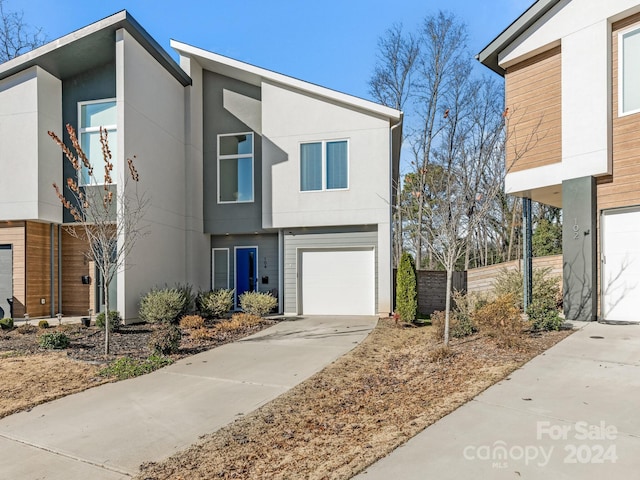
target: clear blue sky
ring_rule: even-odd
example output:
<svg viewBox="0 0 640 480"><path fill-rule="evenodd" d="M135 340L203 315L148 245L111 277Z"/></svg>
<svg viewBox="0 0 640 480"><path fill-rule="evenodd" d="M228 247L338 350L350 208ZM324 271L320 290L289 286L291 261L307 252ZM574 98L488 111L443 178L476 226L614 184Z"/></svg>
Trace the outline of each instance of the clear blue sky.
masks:
<svg viewBox="0 0 640 480"><path fill-rule="evenodd" d="M140 0L74 1L68 0L5 0L5 8L12 11L21 10L27 23L43 28L50 41L126 8L146 30L170 53L176 57L168 42L173 39L262 67L364 98L369 98L368 82L375 63L377 39L394 23L399 22L412 32L424 17L440 10L452 12L468 26L470 51L475 54L479 51L532 4L533 0L360 0L195 0L188 1Z"/></svg>

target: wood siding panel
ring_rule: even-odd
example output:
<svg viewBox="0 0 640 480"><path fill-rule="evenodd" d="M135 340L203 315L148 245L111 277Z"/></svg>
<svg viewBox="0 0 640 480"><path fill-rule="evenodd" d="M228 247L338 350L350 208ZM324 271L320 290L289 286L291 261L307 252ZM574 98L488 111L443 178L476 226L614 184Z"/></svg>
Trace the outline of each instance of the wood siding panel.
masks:
<svg viewBox="0 0 640 480"><path fill-rule="evenodd" d="M26 310L25 305L26 302L25 289L25 228L23 222L6 222L0 224L0 244L11 244L13 256L13 271L12 275L13 281L13 314L14 318L23 318L24 314Z"/></svg>
<svg viewBox="0 0 640 480"><path fill-rule="evenodd" d="M53 279L51 273L52 250L51 239L51 225L46 223L26 222L26 306L27 312L32 318L39 317L51 317L52 302L56 303L57 287L57 258L56 243L54 234L54 254L53 258L54 264ZM52 281L53 282L54 294L52 298Z"/></svg>
<svg viewBox="0 0 640 480"><path fill-rule="evenodd" d="M508 109L508 134L506 158L507 172L511 173L561 162L562 158L561 115L561 50L559 46L548 51L508 68L505 77L506 104Z"/></svg>
<svg viewBox="0 0 640 480"><path fill-rule="evenodd" d="M94 272L90 270L89 262L83 253L86 251L86 243L72 236L63 229L62 236L62 313L67 316L87 315L90 304L91 289L95 287L95 283ZM82 275L89 275L92 279L91 285L82 284Z"/></svg>
<svg viewBox="0 0 640 480"><path fill-rule="evenodd" d="M620 31L635 24L640 25L640 13L613 24L611 41L612 49L611 75L612 81L612 154L613 161L612 170L612 175L597 180L597 201L599 210L636 205L640 205L640 113L633 114L620 117L618 113L618 92L619 88L618 69L618 35Z"/></svg>

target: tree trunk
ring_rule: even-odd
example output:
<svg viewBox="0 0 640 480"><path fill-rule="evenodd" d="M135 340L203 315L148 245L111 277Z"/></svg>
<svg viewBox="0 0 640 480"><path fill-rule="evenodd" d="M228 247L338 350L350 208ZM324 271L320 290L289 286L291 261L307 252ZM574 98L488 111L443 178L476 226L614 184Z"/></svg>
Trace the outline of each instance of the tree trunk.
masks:
<svg viewBox="0 0 640 480"><path fill-rule="evenodd" d="M104 352L107 356L110 352L110 327L109 304L109 289L110 281L107 276L103 276L103 293L105 300L105 341Z"/></svg>
<svg viewBox="0 0 640 480"><path fill-rule="evenodd" d="M444 342L445 347L449 345L449 334L450 318L451 300L452 280L453 268L451 265L447 265L446 293L445 316Z"/></svg>

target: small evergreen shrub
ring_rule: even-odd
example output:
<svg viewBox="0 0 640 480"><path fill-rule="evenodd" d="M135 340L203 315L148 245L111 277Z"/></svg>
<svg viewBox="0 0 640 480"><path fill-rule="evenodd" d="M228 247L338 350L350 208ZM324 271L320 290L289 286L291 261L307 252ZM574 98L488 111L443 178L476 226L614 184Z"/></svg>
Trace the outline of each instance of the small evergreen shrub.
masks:
<svg viewBox="0 0 640 480"><path fill-rule="evenodd" d="M38 323L38 327L41 329L45 329L49 328L49 324L47 320L40 320Z"/></svg>
<svg viewBox="0 0 640 480"><path fill-rule="evenodd" d="M198 315L189 315L184 317L180 321L180 327L187 329L198 329L204 327L205 323L205 319Z"/></svg>
<svg viewBox="0 0 640 480"><path fill-rule="evenodd" d="M416 319L417 307L417 287L415 267L413 258L407 251L402 254L396 278L396 312L401 320L405 322L412 322Z"/></svg>
<svg viewBox="0 0 640 480"><path fill-rule="evenodd" d="M559 315L558 310L554 307L550 308L542 302L534 301L527 311L528 316L531 323L531 329L534 331L549 331L553 330L556 331L560 329L563 323L563 319Z"/></svg>
<svg viewBox="0 0 640 480"><path fill-rule="evenodd" d="M139 312L139 318L144 321L152 323L176 323L181 316L182 312L186 309L185 302L188 301L184 292L176 288L164 288L160 289L154 288L141 298Z"/></svg>
<svg viewBox="0 0 640 480"><path fill-rule="evenodd" d="M63 349L68 347L70 343L69 337L65 334L61 332L54 332L50 333L46 333L40 336L39 343L40 347L48 349Z"/></svg>
<svg viewBox="0 0 640 480"><path fill-rule="evenodd" d="M10 330L14 328L14 322L12 318L8 317L6 318L0 319L0 329L5 330Z"/></svg>
<svg viewBox="0 0 640 480"><path fill-rule="evenodd" d="M239 298L240 308L246 313L261 317L266 315L278 306L278 301L274 296L269 293L261 292L244 292Z"/></svg>
<svg viewBox="0 0 640 480"><path fill-rule="evenodd" d="M201 292L197 298L197 304L199 312L206 318L220 318L228 314L233 307L234 301L234 289L218 289L218 290L207 292Z"/></svg>
<svg viewBox="0 0 640 480"><path fill-rule="evenodd" d="M181 318L184 316L192 314L195 312L196 296L193 292L193 287L189 284L178 284L173 288L178 291L181 301L181 310L177 318Z"/></svg>
<svg viewBox="0 0 640 480"><path fill-rule="evenodd" d="M150 337L148 346L154 353L165 355L175 353L178 351L180 344L181 336L181 332L178 326L172 324L170 325L164 325L154 331Z"/></svg>
<svg viewBox="0 0 640 480"><path fill-rule="evenodd" d="M123 380L146 374L173 363L173 359L154 353L145 359L135 359L128 357L121 357L110 364L99 372L101 376L110 377L114 377L119 380Z"/></svg>
<svg viewBox="0 0 640 480"><path fill-rule="evenodd" d="M109 313L109 325L110 331L117 331L121 324L121 319L118 311L111 310ZM104 312L99 312L96 317L96 326L101 329L105 329L105 323L106 317Z"/></svg>

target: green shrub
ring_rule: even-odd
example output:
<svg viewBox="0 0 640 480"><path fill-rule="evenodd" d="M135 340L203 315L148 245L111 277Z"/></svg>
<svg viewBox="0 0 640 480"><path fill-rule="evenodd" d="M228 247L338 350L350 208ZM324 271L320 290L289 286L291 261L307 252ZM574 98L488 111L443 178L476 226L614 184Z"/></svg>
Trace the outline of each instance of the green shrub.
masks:
<svg viewBox="0 0 640 480"><path fill-rule="evenodd" d="M204 327L205 323L205 319L198 315L189 315L182 318L179 323L181 328L190 329L196 329Z"/></svg>
<svg viewBox="0 0 640 480"><path fill-rule="evenodd" d="M563 320L559 315L558 309L554 307L549 308L549 306L539 301L534 301L528 309L527 312L531 325L531 329L534 331L544 331L559 330L563 324Z"/></svg>
<svg viewBox="0 0 640 480"><path fill-rule="evenodd" d="M176 323L186 309L185 302L188 301L184 292L177 288L166 288L160 289L154 288L141 298L139 312L139 316L141 320L153 323L163 322L164 323Z"/></svg>
<svg viewBox="0 0 640 480"><path fill-rule="evenodd" d="M179 319L187 315L193 314L195 311L195 306L196 296L193 292L193 287L189 284L175 284L177 285L173 288L178 291L180 296L181 302L181 310L177 317Z"/></svg>
<svg viewBox="0 0 640 480"><path fill-rule="evenodd" d="M261 292L244 292L239 298L240 308L246 313L262 317L272 311L278 304L278 299L269 293Z"/></svg>
<svg viewBox="0 0 640 480"><path fill-rule="evenodd" d="M219 318L228 314L233 307L234 299L234 290L230 289L218 289L218 290L207 292L202 292L198 295L197 300L198 309L203 316L207 318Z"/></svg>
<svg viewBox="0 0 640 480"><path fill-rule="evenodd" d="M174 361L170 358L154 353L145 359L135 359L128 357L122 357L116 360L100 371L100 375L108 377L115 377L119 380L122 380L146 374L171 364Z"/></svg>
<svg viewBox="0 0 640 480"><path fill-rule="evenodd" d="M153 332L150 337L148 346L154 353L165 355L177 352L180 346L181 332L179 328L175 325L171 324L172 325L163 325Z"/></svg>
<svg viewBox="0 0 640 480"><path fill-rule="evenodd" d="M6 318L0 319L0 329L5 330L10 330L14 328L14 322L12 318L8 317Z"/></svg>
<svg viewBox="0 0 640 480"><path fill-rule="evenodd" d="M109 313L109 325L110 331L117 331L121 324L121 318L118 311L111 310ZM96 317L96 326L101 329L105 329L105 321L106 317L104 312L99 312Z"/></svg>
<svg viewBox="0 0 640 480"><path fill-rule="evenodd" d="M47 320L40 320L38 323L38 327L41 329L45 329L49 328L49 324Z"/></svg>
<svg viewBox="0 0 640 480"><path fill-rule="evenodd" d="M532 274L532 303L539 302L547 308L558 308L562 301L562 293L559 284L559 279L554 276L550 276L550 268L534 268ZM521 271L503 269L496 278L494 284L494 292L496 296L508 295L512 295L514 299L514 304L521 312L523 309L523 275Z"/></svg>
<svg viewBox="0 0 640 480"><path fill-rule="evenodd" d="M63 349L68 347L70 343L69 337L65 334L61 332L54 332L50 333L46 333L40 336L39 343L40 347L48 349Z"/></svg>
<svg viewBox="0 0 640 480"><path fill-rule="evenodd" d="M417 287L415 267L413 257L405 251L402 255L396 277L396 312L401 320L405 322L412 322L415 320L417 311Z"/></svg>

